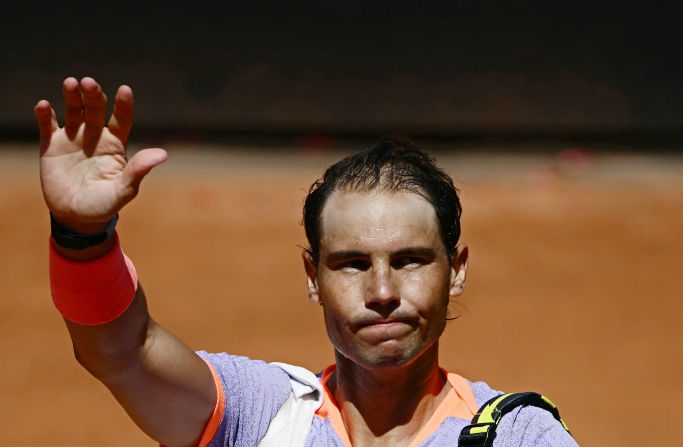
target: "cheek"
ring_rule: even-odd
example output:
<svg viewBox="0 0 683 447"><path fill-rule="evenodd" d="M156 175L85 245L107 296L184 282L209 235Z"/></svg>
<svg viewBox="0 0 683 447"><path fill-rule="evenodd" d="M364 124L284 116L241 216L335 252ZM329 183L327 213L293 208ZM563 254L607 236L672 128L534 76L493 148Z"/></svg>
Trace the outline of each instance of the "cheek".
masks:
<svg viewBox="0 0 683 447"><path fill-rule="evenodd" d="M411 301L418 311L426 317L433 317L440 313L445 313L449 300L449 277L438 269L429 269L429 270L408 276L404 284L402 292L403 298Z"/></svg>
<svg viewBox="0 0 683 447"><path fill-rule="evenodd" d="M355 352L353 335L349 325L352 310L345 306L345 300L337 295L323 294L321 299L325 328L328 338L337 351L341 352L345 357L350 357L352 352Z"/></svg>
<svg viewBox="0 0 683 447"><path fill-rule="evenodd" d="M331 273L319 277L319 296L323 309L325 320L328 325L331 323L335 326L339 326L349 319L356 309L359 295L359 282L342 275Z"/></svg>
<svg viewBox="0 0 683 447"><path fill-rule="evenodd" d="M363 300L363 279L360 275L346 274L340 271L328 271L319 277L319 292L323 300L335 307L341 307L345 306L350 307L359 300Z"/></svg>

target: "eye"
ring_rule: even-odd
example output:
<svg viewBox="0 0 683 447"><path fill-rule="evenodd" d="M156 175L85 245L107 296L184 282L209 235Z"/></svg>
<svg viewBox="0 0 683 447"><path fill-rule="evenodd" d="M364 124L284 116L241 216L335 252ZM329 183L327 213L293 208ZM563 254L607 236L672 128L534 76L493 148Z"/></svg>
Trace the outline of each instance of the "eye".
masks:
<svg viewBox="0 0 683 447"><path fill-rule="evenodd" d="M408 267L409 268L414 267L418 267L427 263L427 260L423 258L415 256L404 256L394 259L391 264L394 269L400 269Z"/></svg>
<svg viewBox="0 0 683 447"><path fill-rule="evenodd" d="M369 270L370 266L369 262L362 260L351 260L344 263L340 266L343 270L350 271L364 271Z"/></svg>

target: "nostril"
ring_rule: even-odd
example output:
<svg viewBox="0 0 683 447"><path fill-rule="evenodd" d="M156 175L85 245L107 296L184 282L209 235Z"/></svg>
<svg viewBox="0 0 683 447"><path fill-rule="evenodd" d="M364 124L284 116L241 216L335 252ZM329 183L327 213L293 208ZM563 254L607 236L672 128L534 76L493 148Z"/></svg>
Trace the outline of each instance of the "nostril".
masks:
<svg viewBox="0 0 683 447"><path fill-rule="evenodd" d="M377 301L371 301L366 304L366 308L373 311L377 313L383 317L387 317L393 313L400 305L400 300L392 300L387 302Z"/></svg>
<svg viewBox="0 0 683 447"><path fill-rule="evenodd" d="M388 284L383 284L378 286L371 290L366 301L369 303L380 303L381 305L385 305L396 301L400 301L399 295L393 287Z"/></svg>

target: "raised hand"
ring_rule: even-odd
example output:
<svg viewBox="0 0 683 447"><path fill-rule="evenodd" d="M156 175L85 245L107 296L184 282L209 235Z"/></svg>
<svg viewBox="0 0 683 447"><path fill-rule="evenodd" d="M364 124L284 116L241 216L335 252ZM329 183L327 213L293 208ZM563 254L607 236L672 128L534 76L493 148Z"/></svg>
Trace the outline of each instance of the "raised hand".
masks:
<svg viewBox="0 0 683 447"><path fill-rule="evenodd" d="M57 220L74 231L88 233L100 231L120 209L137 195L140 183L144 177L151 169L165 160L167 156L166 150L156 148L140 150L128 161L126 154L126 144L133 121L133 92L128 86L121 86L116 94L113 114L105 128L105 118L107 99L99 84L91 78L83 78L80 82L70 77L63 82L63 93L66 106L65 126L60 128L54 111L48 101L40 100L34 110L40 132L41 145L40 160L40 175L43 194L48 207Z"/></svg>

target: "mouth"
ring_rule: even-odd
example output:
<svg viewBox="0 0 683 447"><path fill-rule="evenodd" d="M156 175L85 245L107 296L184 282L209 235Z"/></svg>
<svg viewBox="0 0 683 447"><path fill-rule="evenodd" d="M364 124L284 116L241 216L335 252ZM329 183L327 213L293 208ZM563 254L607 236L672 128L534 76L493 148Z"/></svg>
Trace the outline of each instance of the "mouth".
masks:
<svg viewBox="0 0 683 447"><path fill-rule="evenodd" d="M379 322L366 325L361 328L366 329L383 330L388 331L402 326L406 326L406 323L399 321L390 321L386 322Z"/></svg>
<svg viewBox="0 0 683 447"><path fill-rule="evenodd" d="M376 317L372 318L369 318L356 322L356 327L358 330L369 327L375 327L379 328L384 327L390 327L396 325L406 325L413 326L415 323L415 319L407 316L390 316L378 318Z"/></svg>
<svg viewBox="0 0 683 447"><path fill-rule="evenodd" d="M359 325L360 328L375 327L380 328L385 327L389 327L402 324L407 324L405 320L401 319L380 319L366 322Z"/></svg>
<svg viewBox="0 0 683 447"><path fill-rule="evenodd" d="M357 334L371 343L377 343L401 338L410 333L414 328L409 319L403 318L378 318L370 320L364 321L357 326Z"/></svg>

